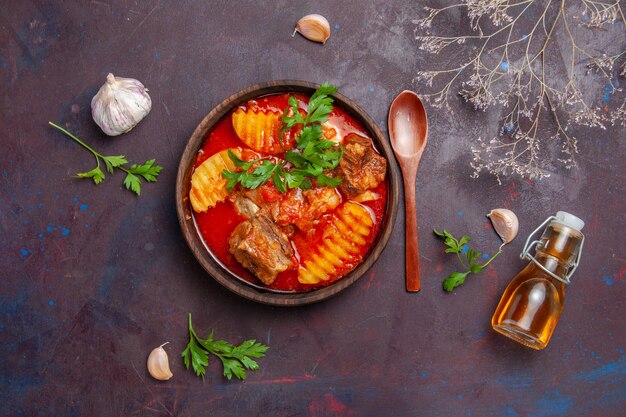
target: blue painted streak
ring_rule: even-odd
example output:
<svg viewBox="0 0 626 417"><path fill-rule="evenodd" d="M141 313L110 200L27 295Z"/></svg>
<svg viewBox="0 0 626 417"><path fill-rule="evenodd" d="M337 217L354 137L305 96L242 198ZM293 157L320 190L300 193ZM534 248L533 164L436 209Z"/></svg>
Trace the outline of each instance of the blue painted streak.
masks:
<svg viewBox="0 0 626 417"><path fill-rule="evenodd" d="M606 104L610 101L611 96L614 91L612 84L608 83L604 86L603 93L603 103Z"/></svg>
<svg viewBox="0 0 626 417"><path fill-rule="evenodd" d="M536 401L535 406L535 413L528 414L528 417L538 417L561 416L567 416L569 412L573 407L573 403L572 398L561 396L558 390L553 391L546 391L543 397Z"/></svg>
<svg viewBox="0 0 626 417"><path fill-rule="evenodd" d="M596 383L600 380L605 378L624 377L626 376L626 356L622 355L617 361L603 365L599 368L589 371L584 371L577 374L574 379L592 383Z"/></svg>

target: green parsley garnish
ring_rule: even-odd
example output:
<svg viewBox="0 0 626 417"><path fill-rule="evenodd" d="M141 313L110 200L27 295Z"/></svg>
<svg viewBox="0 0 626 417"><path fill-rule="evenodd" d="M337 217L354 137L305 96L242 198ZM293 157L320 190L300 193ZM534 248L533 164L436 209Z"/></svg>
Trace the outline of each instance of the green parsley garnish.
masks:
<svg viewBox="0 0 626 417"><path fill-rule="evenodd" d="M297 144L295 149L285 152L285 161L270 157L259 158L252 161L243 161L229 151L229 157L237 167L241 168L242 172L235 172L226 170L222 172L223 177L228 180L226 187L230 193L239 182L243 188L255 189L271 179L278 190L284 193L287 188L300 188L307 189L312 187L311 178L316 179L319 186L337 187L343 180L325 175L323 171L333 169L337 167L343 155L343 148L338 144L323 137L322 123L327 121L333 108L332 104L334 100L330 96L338 91L335 87L324 82L309 99L307 115L303 117L298 108L298 100L293 96L288 99L289 105L285 108L282 119L284 123L281 134L297 125L303 125L301 132L295 139Z"/></svg>
<svg viewBox="0 0 626 417"><path fill-rule="evenodd" d="M65 129L49 121L50 125L63 132L94 155L97 163L96 167L90 171L77 173L75 177L82 178L91 178L96 185L100 183L105 179L105 175L100 166L100 158L104 161L107 171L112 174L116 168L126 173L126 176L123 182L126 188L140 195L141 189L141 176L148 182L156 182L158 175L162 169L162 166L154 165L155 159L149 160L140 165L133 164L128 167L122 166L128 163L127 159L123 155L111 156L105 156L97 152L84 142Z"/></svg>
<svg viewBox="0 0 626 417"><path fill-rule="evenodd" d="M443 282L443 287L445 291L450 292L455 288L463 284L466 278L470 274L478 274L501 253L501 249L496 253L483 264L475 263L475 261L481 253L469 247L465 250L467 243L471 241L471 237L466 235L457 240L452 234L445 230L443 232L433 229L434 233L438 236L444 238L444 243L447 247L445 250L446 253L455 253L458 259L465 271L461 272L452 272ZM465 253L466 262L464 262L460 255Z"/></svg>
<svg viewBox="0 0 626 417"><path fill-rule="evenodd" d="M188 325L190 340L186 348L181 354L187 369L191 365L197 376L204 378L208 364L208 355L211 354L218 357L221 361L223 365L223 375L230 380L233 375L239 379L245 380L247 375L245 370L258 370L259 366L253 358L262 358L270 347L254 340L246 340L240 346L235 346L223 340L213 340L214 335L213 332L205 339L199 338L192 326L192 316L189 312Z"/></svg>

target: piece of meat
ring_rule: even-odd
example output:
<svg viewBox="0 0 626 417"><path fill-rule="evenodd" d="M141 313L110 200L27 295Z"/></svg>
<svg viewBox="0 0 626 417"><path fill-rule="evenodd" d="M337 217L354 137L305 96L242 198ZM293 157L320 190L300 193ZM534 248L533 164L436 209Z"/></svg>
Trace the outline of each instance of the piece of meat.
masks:
<svg viewBox="0 0 626 417"><path fill-rule="evenodd" d="M355 134L350 134L343 140L344 153L339 165L335 170L335 176L342 178L343 180L340 187L345 193L352 196L357 195L369 189L375 188L384 180L386 171L386 160L374 150L371 139L359 136Z"/></svg>
<svg viewBox="0 0 626 417"><path fill-rule="evenodd" d="M304 230L310 228L323 214L332 210L341 203L341 197L336 189L328 187L318 187L303 191L299 188L289 189L284 193L280 193L273 184L267 183L257 189L243 191L241 197L231 198L239 213L249 218L254 217L249 215L249 206L258 207L265 215L274 220L278 226L296 225L299 229Z"/></svg>
<svg viewBox="0 0 626 417"><path fill-rule="evenodd" d="M279 206L278 215L274 218L279 225L293 224L303 231L310 229L321 216L337 207L341 202L341 197L337 190L329 187L320 187L306 190L296 189L289 190L281 201Z"/></svg>
<svg viewBox="0 0 626 417"><path fill-rule="evenodd" d="M336 189L328 187L320 187L302 191L305 199L305 209L299 219L295 222L296 226L302 230L306 230L307 228L311 228L322 215L336 208L341 202L341 196Z"/></svg>
<svg viewBox="0 0 626 417"><path fill-rule="evenodd" d="M305 205L305 200L301 188L295 188L293 189L289 189L282 197L273 216L275 221L280 225L295 224L296 220L301 216L304 211Z"/></svg>
<svg viewBox="0 0 626 417"><path fill-rule="evenodd" d="M266 215L272 219L275 219L279 210L279 201L281 197L281 194L272 183L269 182L256 189L247 189L243 191L243 196L251 201L261 209ZM274 198L275 194L269 190L274 189L278 195L278 199ZM271 199L267 197L271 195Z"/></svg>
<svg viewBox="0 0 626 417"><path fill-rule="evenodd" d="M250 271L266 285L272 284L279 273L284 271L293 266L293 250L287 238L268 217L263 214L259 214L255 217L245 221L236 227L229 239L229 250L240 263Z"/></svg>
<svg viewBox="0 0 626 417"><path fill-rule="evenodd" d="M245 196L240 192L236 192L232 194L231 193L230 198L234 205L237 212L244 217L248 219L254 218L259 211L260 211L260 207L256 204L250 199Z"/></svg>

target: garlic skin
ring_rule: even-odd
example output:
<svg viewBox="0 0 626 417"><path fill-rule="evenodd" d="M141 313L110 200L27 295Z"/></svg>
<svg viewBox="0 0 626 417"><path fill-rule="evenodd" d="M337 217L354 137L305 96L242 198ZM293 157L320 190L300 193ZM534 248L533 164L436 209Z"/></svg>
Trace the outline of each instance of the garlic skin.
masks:
<svg viewBox="0 0 626 417"><path fill-rule="evenodd" d="M519 228L519 222L515 213L507 209L499 208L490 211L487 215L491 222L496 232L503 242L501 247L510 242L517 236Z"/></svg>
<svg viewBox="0 0 626 417"><path fill-rule="evenodd" d="M167 342L162 345L152 350L148 358L147 363L147 367L148 371L152 377L158 380L169 380L173 375L169 367L169 363L168 356L166 352L162 347L169 342Z"/></svg>
<svg viewBox="0 0 626 417"><path fill-rule="evenodd" d="M92 117L105 134L112 136L116 136L129 131L134 127L150 112L152 104L148 91L140 81L129 78L117 77L109 73L106 81L91 101Z"/></svg>
<svg viewBox="0 0 626 417"><path fill-rule="evenodd" d="M297 31L306 38L312 41L324 44L330 36L330 26L328 21L325 17L318 14L311 14L301 18L297 23L292 35L293 37Z"/></svg>

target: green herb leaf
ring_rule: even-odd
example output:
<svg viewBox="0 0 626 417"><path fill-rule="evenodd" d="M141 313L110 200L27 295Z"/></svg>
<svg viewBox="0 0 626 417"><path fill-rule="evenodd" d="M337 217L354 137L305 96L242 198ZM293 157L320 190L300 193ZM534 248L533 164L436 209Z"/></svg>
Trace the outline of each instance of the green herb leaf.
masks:
<svg viewBox="0 0 626 417"><path fill-rule="evenodd" d="M220 357L223 364L223 369L224 369L223 373L226 378L230 380L234 374L238 379L245 380L247 377L245 370L240 361L233 359L225 357Z"/></svg>
<svg viewBox="0 0 626 417"><path fill-rule="evenodd" d="M259 366L257 362L252 359L251 359L248 357L243 357L241 360L241 362L244 366L246 369L253 370L258 370L259 368Z"/></svg>
<svg viewBox="0 0 626 417"><path fill-rule="evenodd" d="M444 251L447 253L460 253L463 249L463 245L460 245L460 241L458 241L447 231L445 229L441 232L434 229L432 230L436 235L444 238L444 244L449 248Z"/></svg>
<svg viewBox="0 0 626 417"><path fill-rule="evenodd" d="M461 252L462 248L460 246L459 248L458 242L456 239L448 237L447 236L444 240L445 245L454 250L454 253L458 253Z"/></svg>
<svg viewBox="0 0 626 417"><path fill-rule="evenodd" d="M260 358L265 356L265 354L270 347L253 339L245 342L239 346L238 351L246 355L246 356L250 356L256 358Z"/></svg>
<svg viewBox="0 0 626 417"><path fill-rule="evenodd" d="M126 188L131 190L137 194L138 195L140 195L141 189L141 183L140 179L136 176L129 172L128 172L126 177L125 178L123 183L126 187Z"/></svg>
<svg viewBox="0 0 626 417"><path fill-rule="evenodd" d="M246 188L255 189L269 180L278 167L278 165L267 160L262 162L262 164L257 166L248 180L247 184L243 184Z"/></svg>
<svg viewBox="0 0 626 417"><path fill-rule="evenodd" d="M246 340L240 346L235 346L224 340L214 340L213 332L205 339L201 339L194 330L192 324L191 314L189 314L188 325L190 341L186 349L181 353L186 369L191 364L197 376L204 377L208 363L208 355L211 354L218 357L222 363L223 367L223 375L230 380L233 376L244 381L247 377L246 370L258 370L259 366L257 362L251 358L262 358L270 347L254 340Z"/></svg>
<svg viewBox="0 0 626 417"><path fill-rule="evenodd" d="M472 264L471 266L470 264L470 269L471 273L476 274L482 271L485 268L481 265L477 264Z"/></svg>
<svg viewBox="0 0 626 417"><path fill-rule="evenodd" d="M285 153L285 159L290 162L297 168L299 168L305 165L306 165L307 161L302 155L301 153L293 151L289 151Z"/></svg>
<svg viewBox="0 0 626 417"><path fill-rule="evenodd" d="M206 372L206 366L208 366L208 354L197 342L198 339L192 327L191 319L191 315L189 315L189 326L190 340L185 350L180 354L183 358L186 368L189 369L190 363L197 376L201 376L203 380Z"/></svg>
<svg viewBox="0 0 626 417"><path fill-rule="evenodd" d="M470 274L478 274L496 257L500 254L500 250L495 254L484 264L473 263L481 256L479 252L467 246L467 243L471 241L471 237L466 235L457 240L453 235L445 230L441 231L433 229L434 234L442 238L446 247L445 253L455 253L460 263L465 270L461 272L454 272L447 278L443 281L443 286L444 290L450 292L455 288L463 284L466 278ZM463 260L461 256L466 246L467 250L465 254L467 265Z"/></svg>
<svg viewBox="0 0 626 417"><path fill-rule="evenodd" d="M296 188L301 186L304 181L304 176L301 171L293 170L295 171L288 172L284 172L284 177L287 184L288 188Z"/></svg>
<svg viewBox="0 0 626 417"><path fill-rule="evenodd" d="M333 86L325 82L318 88L309 101L309 110L308 110L305 124L314 123L321 123L327 121L329 115L333 110L332 104L334 100L328 96L337 93L337 89Z"/></svg>
<svg viewBox="0 0 626 417"><path fill-rule="evenodd" d="M476 259L480 254L479 252L471 248L468 248L466 255L466 258L469 264L471 265L474 259Z"/></svg>
<svg viewBox="0 0 626 417"><path fill-rule="evenodd" d="M101 169L100 170L99 166L90 171L81 173L77 173L76 176L79 178L92 178L94 182L96 185L102 182L105 178L105 176Z"/></svg>
<svg viewBox="0 0 626 417"><path fill-rule="evenodd" d="M463 235L459 240L458 245L462 247L466 244L471 241L471 237L466 235Z"/></svg>
<svg viewBox="0 0 626 417"><path fill-rule="evenodd" d="M147 161L140 165L133 164L129 169L130 172L134 174L141 175L146 181L151 182L156 182L156 178L161 171L162 167L154 165L155 160L153 159Z"/></svg>
<svg viewBox="0 0 626 417"><path fill-rule="evenodd" d="M240 175L240 173L228 171L229 170L223 170L222 173L223 178L227 179L228 180L226 186L227 192L231 193L236 185L239 181Z"/></svg>
<svg viewBox="0 0 626 417"><path fill-rule="evenodd" d="M464 283L465 279L470 272L466 271L467 272L455 272L451 273L449 277L443 281L443 287L447 292L451 292L455 288L459 286Z"/></svg>
<svg viewBox="0 0 626 417"><path fill-rule="evenodd" d="M247 164L247 162L242 160L230 149L228 149L227 152L229 157L236 167L242 167Z"/></svg>
<svg viewBox="0 0 626 417"><path fill-rule="evenodd" d="M129 162L126 159L124 155L119 155L117 156L103 156L102 158L104 161L106 165L107 170L109 173L113 173L115 167L119 167Z"/></svg>
<svg viewBox="0 0 626 417"><path fill-rule="evenodd" d="M257 188L271 179L278 190L284 193L289 188L299 187L306 189L313 187L310 179L317 179L317 185L338 186L342 180L328 177L323 172L337 167L343 155L341 145L323 138L323 131L321 123L327 121L332 109L333 98L329 96L336 93L338 89L324 82L309 99L307 113L304 118L300 112L298 100L293 96L289 97L287 106L284 111L282 118L283 123L282 132L292 128L297 125L303 125L300 133L295 137L296 143L296 149L285 152L283 161L270 161L268 157L246 162L242 160L229 151L229 157L237 167L241 168L241 172L222 171L222 177L228 180L226 187L230 194L238 183L245 188ZM254 166L253 172L248 171Z"/></svg>
<svg viewBox="0 0 626 417"><path fill-rule="evenodd" d="M276 187L281 193L285 193L286 192L286 188L285 184L284 173L281 177L281 171L277 169L274 173L273 178L273 182Z"/></svg>
<svg viewBox="0 0 626 417"><path fill-rule="evenodd" d="M329 177L323 174L317 177L318 185L319 186L323 186L336 187L342 182L342 178L337 178Z"/></svg>
<svg viewBox="0 0 626 417"><path fill-rule="evenodd" d="M103 159L107 171L112 174L116 168L127 174L123 182L126 188L140 195L141 187L141 181L138 176L142 177L149 182L156 182L158 174L162 171L162 166L154 165L155 159L147 161L141 165L132 164L128 169L123 166L129 162L124 155L104 156L96 151L80 139L65 129L49 121L49 124L67 135L91 153L96 158L97 166L90 171L79 173L75 176L79 178L91 178L96 185L102 182L105 178L104 172L100 169L100 160Z"/></svg>
<svg viewBox="0 0 626 417"><path fill-rule="evenodd" d="M298 100L294 96L290 96L288 100L289 106L285 108L282 118L284 125L281 132L283 132L289 129L298 124L305 124L305 121L299 111ZM288 114L292 113L290 117Z"/></svg>

